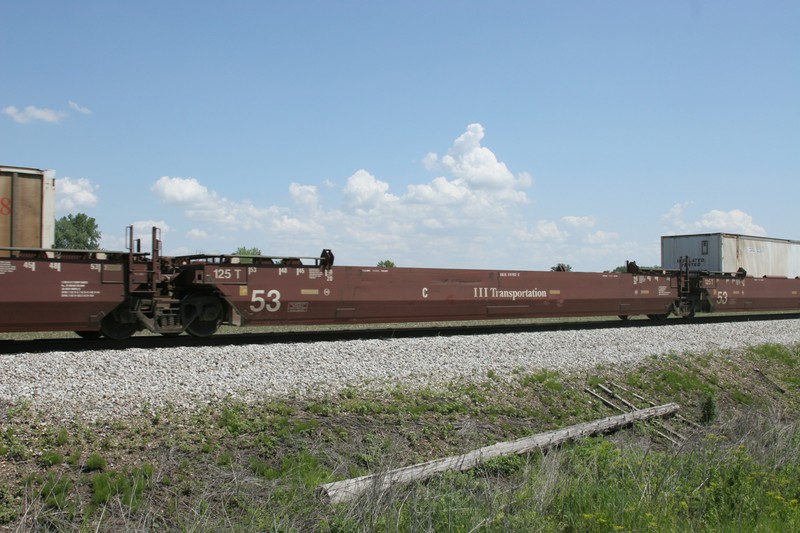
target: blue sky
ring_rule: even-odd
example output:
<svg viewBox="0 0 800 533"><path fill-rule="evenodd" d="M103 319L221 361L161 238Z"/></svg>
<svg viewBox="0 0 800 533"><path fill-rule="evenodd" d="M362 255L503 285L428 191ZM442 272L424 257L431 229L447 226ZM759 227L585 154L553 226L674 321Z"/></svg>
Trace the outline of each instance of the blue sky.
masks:
<svg viewBox="0 0 800 533"><path fill-rule="evenodd" d="M154 2L1 0L0 5L0 164L55 170L58 190L58 216L83 211L98 220L106 249L123 249L124 226L161 226L165 253L228 253L243 245L274 255L316 255L322 247L333 248L338 264L373 265L386 258L401 266L548 269L561 261L586 272L611 269L629 259L645 264L658 264L660 235L722 231L800 240L800 3L793 1L556 2L522 1Z"/></svg>

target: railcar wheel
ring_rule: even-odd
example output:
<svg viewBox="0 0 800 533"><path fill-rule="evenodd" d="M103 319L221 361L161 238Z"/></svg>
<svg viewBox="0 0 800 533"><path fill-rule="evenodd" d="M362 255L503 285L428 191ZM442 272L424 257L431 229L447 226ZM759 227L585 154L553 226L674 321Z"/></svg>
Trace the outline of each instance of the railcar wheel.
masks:
<svg viewBox="0 0 800 533"><path fill-rule="evenodd" d="M198 337L206 337L214 334L221 323L224 313L224 303L216 295L204 293L196 293L188 296L184 299L181 305L181 318L187 332L191 335Z"/></svg>
<svg viewBox="0 0 800 533"><path fill-rule="evenodd" d="M619 318L623 321L628 321L629 319L629 315L618 315Z"/></svg>
<svg viewBox="0 0 800 533"><path fill-rule="evenodd" d="M647 316L650 320L657 321L663 321L667 320L668 316L668 314L648 314Z"/></svg>

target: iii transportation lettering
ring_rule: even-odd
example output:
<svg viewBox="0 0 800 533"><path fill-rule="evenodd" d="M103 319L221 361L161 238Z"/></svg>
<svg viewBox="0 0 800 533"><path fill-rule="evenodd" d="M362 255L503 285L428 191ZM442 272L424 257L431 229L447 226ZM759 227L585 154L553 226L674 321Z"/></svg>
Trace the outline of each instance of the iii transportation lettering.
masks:
<svg viewBox="0 0 800 533"><path fill-rule="evenodd" d="M473 289L474 293L473 298L489 298L510 299L515 302L518 298L522 299L529 298L547 298L548 294L546 290L533 289L527 290L502 290L491 287L478 287Z"/></svg>

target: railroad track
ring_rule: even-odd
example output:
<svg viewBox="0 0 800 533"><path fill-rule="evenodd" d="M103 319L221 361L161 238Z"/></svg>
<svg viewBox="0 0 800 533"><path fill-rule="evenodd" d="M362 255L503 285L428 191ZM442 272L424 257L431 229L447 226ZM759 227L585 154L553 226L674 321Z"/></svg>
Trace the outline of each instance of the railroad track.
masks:
<svg viewBox="0 0 800 533"><path fill-rule="evenodd" d="M0 340L0 354L43 353L58 351L74 352L112 350L206 346L230 346L260 344L277 344L344 341L366 339L444 337L459 335L479 335L532 332L575 331L586 331L602 329L664 327L691 324L700 325L745 322L799 319L800 313L776 313L770 314L736 315L704 315L688 319L674 318L662 321L655 321L643 319L622 321L617 319L582 321L522 323L517 322L498 324L469 324L405 326L376 326L356 329L322 329L269 332L217 334L209 337L144 335L135 336L122 341L103 339L90 340L72 337L13 340Z"/></svg>

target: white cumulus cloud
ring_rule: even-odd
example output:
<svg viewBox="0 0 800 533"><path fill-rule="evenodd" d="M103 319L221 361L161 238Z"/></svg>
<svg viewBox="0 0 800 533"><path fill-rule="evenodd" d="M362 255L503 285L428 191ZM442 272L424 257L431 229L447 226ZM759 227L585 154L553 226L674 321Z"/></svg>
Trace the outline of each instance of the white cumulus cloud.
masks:
<svg viewBox="0 0 800 533"><path fill-rule="evenodd" d="M676 203L670 208L666 214L662 215L661 220L661 224L678 231L687 231L688 226L684 219L684 215L691 204L689 201L684 203Z"/></svg>
<svg viewBox="0 0 800 533"><path fill-rule="evenodd" d="M491 150L481 145L485 132L482 124L469 124L466 132L457 138L446 154L440 157L435 153L431 152L424 159L425 166L430 170L438 170L449 174L458 179L463 180L472 187L478 189L511 189L519 187L530 186L532 180L529 174L523 173L516 177L510 172L505 163L501 162Z"/></svg>
<svg viewBox="0 0 800 533"><path fill-rule="evenodd" d="M40 108L33 106L28 106L21 110L13 106L8 106L3 109L3 113L11 117L16 123L25 124L34 121L38 121L50 123L58 123L68 116L66 112L45 108Z"/></svg>
<svg viewBox="0 0 800 533"><path fill-rule="evenodd" d="M595 245L602 245L611 243L617 241L619 238L619 234L615 232L597 231L585 235L584 241L588 244Z"/></svg>
<svg viewBox="0 0 800 533"><path fill-rule="evenodd" d="M569 234L561 230L556 222L545 220L539 220L536 224L532 231L528 234L528 238L535 242L544 241L557 242L555 243L563 242L568 238Z"/></svg>
<svg viewBox="0 0 800 533"><path fill-rule="evenodd" d="M428 184L412 185L408 186L408 201L423 203L434 205L457 204L464 204L473 200L474 194L467 185L467 184L460 180L455 180L451 181L444 177L437 177Z"/></svg>
<svg viewBox="0 0 800 533"><path fill-rule="evenodd" d="M81 106L73 101L69 101L68 104L70 108L79 113L84 114L92 114L92 110L86 107Z"/></svg>
<svg viewBox="0 0 800 533"><path fill-rule="evenodd" d="M387 192L389 188L389 184L379 180L367 171L362 168L348 178L344 191L346 202L351 206L363 211L369 211L378 207L383 204L396 201L397 197Z"/></svg>
<svg viewBox="0 0 800 533"><path fill-rule="evenodd" d="M272 222L272 228L277 231L282 233L307 236L312 235L320 235L324 230L321 224L311 219L302 219L283 215Z"/></svg>
<svg viewBox="0 0 800 533"><path fill-rule="evenodd" d="M319 200L319 195L317 187L310 185L302 185L295 183L291 183L289 190L290 195L294 203L299 206L303 206L312 210L317 207Z"/></svg>
<svg viewBox="0 0 800 533"><path fill-rule="evenodd" d="M591 228L595 226L597 222L597 218L592 216L564 216L561 220L566 224L572 227L582 229Z"/></svg>
<svg viewBox="0 0 800 533"><path fill-rule="evenodd" d="M362 167L344 179L321 179L318 185L291 183L288 188L288 206L266 206L253 203L263 196L253 195L252 201L239 201L224 197L195 178L164 176L154 182L150 189L161 202L180 209L185 218L192 221L191 237L215 239L235 234L238 240L249 231L254 245L284 253L288 249L305 251L306 246L343 247L350 253L349 264L359 264L361 254L368 265L373 254L402 261L401 253L423 257L426 264L451 264L455 261L497 260L486 258L486 253L501 241L508 241L515 228L523 228L529 242L561 242L569 237L555 222L542 221L531 230L525 230L524 215L518 208L529 201L523 189L533 182L526 172L514 174L489 148L481 145L485 131L480 124L472 124L455 140L445 156L428 155L425 162L428 169L436 169L437 175L429 180L411 181L403 190L393 191L392 185ZM591 224L591 217L573 217L562 223L566 227Z"/></svg>
<svg viewBox="0 0 800 533"><path fill-rule="evenodd" d="M151 188L162 202L173 205L191 205L213 201L213 196L206 187L202 185L194 178L186 178L162 176Z"/></svg>
<svg viewBox="0 0 800 533"><path fill-rule="evenodd" d="M145 220L137 221L132 224L137 234L145 234L151 235L153 226L160 229L162 233L168 233L171 229L168 223L163 220L157 220L149 219Z"/></svg>
<svg viewBox="0 0 800 533"><path fill-rule="evenodd" d="M754 221L752 216L742 210L734 209L726 211L717 209L711 210L701 215L699 219L693 222L686 221L688 211L692 203L688 202L673 205L666 214L661 217L661 223L668 229L671 234L680 233L707 232L722 232L760 236L766 236L766 229Z"/></svg>
<svg viewBox="0 0 800 533"><path fill-rule="evenodd" d="M701 220L696 225L697 228L707 231L713 231L737 233L758 236L765 236L766 232L764 228L754 222L752 216L738 209L734 209L729 211L713 210L703 215Z"/></svg>
<svg viewBox="0 0 800 533"><path fill-rule="evenodd" d="M97 206L98 198L96 191L98 187L92 184L88 179L82 178L75 179L67 177L56 179L56 206L58 211L73 211Z"/></svg>
<svg viewBox="0 0 800 533"><path fill-rule="evenodd" d="M163 176L155 182L151 189L160 201L166 204L182 208L185 214L190 220L206 222L246 230L263 227L264 223L270 220L282 210L274 207L260 207L247 200L241 201L236 201L223 197L214 191L210 190L194 178L187 178Z"/></svg>

